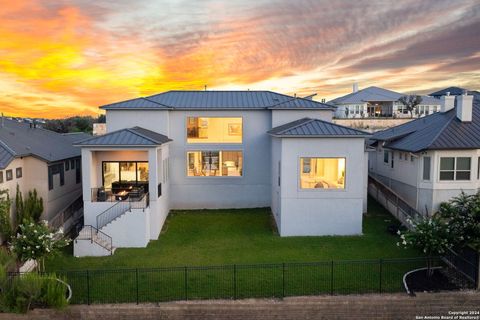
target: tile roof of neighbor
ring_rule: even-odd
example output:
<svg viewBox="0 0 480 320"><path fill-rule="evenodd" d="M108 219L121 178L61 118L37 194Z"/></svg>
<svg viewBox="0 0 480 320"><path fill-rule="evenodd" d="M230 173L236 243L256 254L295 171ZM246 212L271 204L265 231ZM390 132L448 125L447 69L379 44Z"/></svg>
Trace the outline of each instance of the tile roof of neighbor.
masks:
<svg viewBox="0 0 480 320"><path fill-rule="evenodd" d="M140 127L135 127L129 128L122 129L85 140L80 141L75 144L77 146L155 146L163 144L172 140L166 136Z"/></svg>
<svg viewBox="0 0 480 320"><path fill-rule="evenodd" d="M228 109L317 109L333 110L337 107L331 105L299 97L294 97L269 91L186 91L172 90L160 94L123 101L102 106L100 108L107 110L124 109L158 109L170 110L180 109L187 110L196 109L194 110L213 109L221 110Z"/></svg>
<svg viewBox="0 0 480 320"><path fill-rule="evenodd" d="M369 102L369 101L376 102L390 102L397 101L401 97L405 95L403 94L389 90L373 86L360 90L335 99L328 102L334 104L351 104ZM436 98L430 96L426 96L422 95L422 105L440 105L440 100Z"/></svg>
<svg viewBox="0 0 480 320"><path fill-rule="evenodd" d="M21 123L13 120L3 119L4 126L0 128L0 168L5 168L14 158L26 156L34 156L48 162L52 162L80 156L80 150L71 144L85 137L85 134L73 135L65 135L41 128L31 128L29 123Z"/></svg>
<svg viewBox="0 0 480 320"><path fill-rule="evenodd" d="M377 141L384 141L387 148L411 152L418 152L424 150L459 149L480 149L480 100L474 100L472 118L472 122L461 122L456 116L456 110L454 109L444 113L440 112L414 120L399 126L377 132L371 138Z"/></svg>
<svg viewBox="0 0 480 320"><path fill-rule="evenodd" d="M321 120L308 118L303 118L274 128L268 131L268 134L279 137L328 137L363 137L370 136L370 134L366 132L335 124L333 123Z"/></svg>

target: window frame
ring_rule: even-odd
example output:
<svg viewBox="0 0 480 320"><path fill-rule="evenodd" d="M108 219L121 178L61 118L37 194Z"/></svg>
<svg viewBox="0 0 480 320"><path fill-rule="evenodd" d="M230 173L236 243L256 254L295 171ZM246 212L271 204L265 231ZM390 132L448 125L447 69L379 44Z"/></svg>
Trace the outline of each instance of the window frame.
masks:
<svg viewBox="0 0 480 320"><path fill-rule="evenodd" d="M6 181L12 181L13 179L13 170L11 169L9 169L5 171L6 173Z"/></svg>
<svg viewBox="0 0 480 320"><path fill-rule="evenodd" d="M423 157L422 174L422 180L425 181L431 181L431 176L432 160L431 156L425 156ZM426 173L425 167L427 162L426 163L426 159L428 159L428 178L425 177Z"/></svg>
<svg viewBox="0 0 480 320"><path fill-rule="evenodd" d="M237 179L242 178L245 176L245 161L244 152L243 148L239 149L211 149L207 150L199 149L186 150L185 153L185 172L186 178L215 178L213 179L222 178L233 178ZM192 176L188 175L189 168L189 164L188 153L190 153L191 152L219 152L219 159L220 157L220 153L223 152L240 152L242 157L242 166L241 170L242 174L238 176L222 176L224 175L216 176Z"/></svg>
<svg viewBox="0 0 480 320"><path fill-rule="evenodd" d="M389 164L390 154L389 154L390 152L389 151L384 149L383 159L383 163L387 165Z"/></svg>
<svg viewBox="0 0 480 320"><path fill-rule="evenodd" d="M15 173L16 178L19 179L23 177L23 171L22 167L17 167Z"/></svg>
<svg viewBox="0 0 480 320"><path fill-rule="evenodd" d="M101 170L102 176L102 187L104 187L105 183L104 179L105 175L104 166L105 163L117 163L119 164L118 169L118 173L119 181L122 181L121 172L122 172L120 163L135 163L135 183L137 186L139 182L150 182L149 180L145 181L142 181L138 179L138 163L145 163L149 164L148 160L137 161L139 160L127 160L123 161L105 160L107 161L102 161ZM148 169L149 171L150 174L150 165Z"/></svg>
<svg viewBox="0 0 480 320"><path fill-rule="evenodd" d="M297 177L298 175L297 182L297 187L299 192L347 192L347 156L299 156L297 163ZM343 188L301 188L301 161L306 158L310 159L344 159L345 163L344 174L344 179Z"/></svg>
<svg viewBox="0 0 480 320"><path fill-rule="evenodd" d="M453 182L471 181L472 179L472 157L454 156L443 156L445 157L440 156L439 159L439 170L438 181L441 182L450 182L455 181ZM469 159L469 170L458 170L457 167L457 159L460 158ZM447 159L449 158L453 159L453 169L451 170L443 170L441 169L441 165L442 159ZM453 174L453 179L442 179L441 177L441 173L444 172L452 172ZM469 179L457 179L457 174L458 172L463 173L468 172L469 174Z"/></svg>
<svg viewBox="0 0 480 320"><path fill-rule="evenodd" d="M190 115L186 115L184 123L185 125L184 129L185 137L185 141L186 145L192 145L192 146L205 144L206 145L220 144L225 145L243 145L244 141L244 116L206 116ZM204 141L198 142L188 142L188 124L189 118L240 118L241 120L241 142L208 142Z"/></svg>

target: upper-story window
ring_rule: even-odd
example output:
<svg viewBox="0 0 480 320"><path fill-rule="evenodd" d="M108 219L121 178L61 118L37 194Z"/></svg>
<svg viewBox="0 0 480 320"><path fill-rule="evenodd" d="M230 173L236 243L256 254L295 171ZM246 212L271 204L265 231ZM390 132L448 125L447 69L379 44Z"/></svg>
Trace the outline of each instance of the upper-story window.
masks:
<svg viewBox="0 0 480 320"><path fill-rule="evenodd" d="M187 143L242 143L243 137L243 122L241 117L187 117Z"/></svg>
<svg viewBox="0 0 480 320"><path fill-rule="evenodd" d="M23 174L22 169L22 167L18 167L20 168L16 168L16 178L22 178Z"/></svg>
<svg viewBox="0 0 480 320"><path fill-rule="evenodd" d="M471 157L440 157L440 180L470 180L471 170Z"/></svg>
<svg viewBox="0 0 480 320"><path fill-rule="evenodd" d="M10 168L9 170L6 170L6 179L7 181L11 181L13 178L13 172Z"/></svg>
<svg viewBox="0 0 480 320"><path fill-rule="evenodd" d="M3 175L3 171L0 171L0 183L3 183L4 181Z"/></svg>

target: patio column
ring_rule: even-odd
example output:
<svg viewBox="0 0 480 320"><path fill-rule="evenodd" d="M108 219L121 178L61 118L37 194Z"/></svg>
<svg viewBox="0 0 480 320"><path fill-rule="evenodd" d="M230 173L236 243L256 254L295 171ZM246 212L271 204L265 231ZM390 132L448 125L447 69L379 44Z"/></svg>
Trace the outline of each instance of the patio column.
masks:
<svg viewBox="0 0 480 320"><path fill-rule="evenodd" d="M158 170L160 169L158 163L157 148L149 148L148 151L149 174L149 186L150 202L155 201L157 201L158 197Z"/></svg>
<svg viewBox="0 0 480 320"><path fill-rule="evenodd" d="M92 151L83 147L81 151L82 177L82 183L83 201L91 201L91 194L92 182L95 177L93 176L95 171L93 167L93 162Z"/></svg>

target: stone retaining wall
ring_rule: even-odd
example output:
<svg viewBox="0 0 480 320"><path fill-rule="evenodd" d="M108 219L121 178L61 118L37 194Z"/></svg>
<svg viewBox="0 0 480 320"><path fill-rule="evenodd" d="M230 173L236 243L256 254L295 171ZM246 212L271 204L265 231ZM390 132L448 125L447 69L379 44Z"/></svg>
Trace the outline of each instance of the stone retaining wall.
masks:
<svg viewBox="0 0 480 320"><path fill-rule="evenodd" d="M411 297L404 294L328 296L286 298L282 300L247 300L225 301L216 300L204 301L187 301L152 304L143 304L91 305L78 305L70 306L66 311L42 310L34 310L25 315L0 314L0 319L21 320L30 319L47 320L80 319L84 320L159 319L173 320L188 319L236 319L240 320L299 319L360 319L421 319L415 317L436 316L448 316L455 312L480 312L480 293L473 291L428 294L424 293Z"/></svg>

